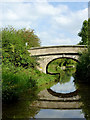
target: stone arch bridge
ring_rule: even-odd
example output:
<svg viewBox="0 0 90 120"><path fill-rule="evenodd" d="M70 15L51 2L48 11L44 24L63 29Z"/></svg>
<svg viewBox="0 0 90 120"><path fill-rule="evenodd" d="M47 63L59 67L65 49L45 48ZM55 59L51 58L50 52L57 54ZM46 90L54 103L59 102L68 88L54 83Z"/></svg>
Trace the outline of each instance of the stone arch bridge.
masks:
<svg viewBox="0 0 90 120"><path fill-rule="evenodd" d="M72 60L78 61L78 59L80 55L80 54L83 50L87 49L87 46L83 45L64 45L60 46L54 46L40 47L32 48L29 50L27 51L31 54L29 55L35 57L39 58L38 61L40 65L38 68L39 70L45 73L46 73L46 69L50 62L56 59L63 58L74 59Z"/></svg>

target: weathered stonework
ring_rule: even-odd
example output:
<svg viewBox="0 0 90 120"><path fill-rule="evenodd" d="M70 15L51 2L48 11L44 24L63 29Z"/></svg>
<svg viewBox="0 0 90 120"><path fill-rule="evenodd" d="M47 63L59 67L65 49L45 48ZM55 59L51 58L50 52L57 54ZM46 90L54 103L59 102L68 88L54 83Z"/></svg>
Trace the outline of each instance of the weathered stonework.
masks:
<svg viewBox="0 0 90 120"><path fill-rule="evenodd" d="M38 57L38 61L40 64L40 66L38 68L39 70L45 73L46 73L46 68L49 63L54 60L60 58L68 58L78 61L79 56L79 52L80 54L83 50L87 49L87 46L81 45L70 45L66 46L65 45L61 46L51 46L36 48L32 48L29 50L27 51L31 54L29 55L32 56Z"/></svg>
<svg viewBox="0 0 90 120"><path fill-rule="evenodd" d="M80 109L83 105L81 101L80 100L80 96L78 96L78 95L66 98L64 97L56 97L52 95L49 93L48 93L47 89L44 90L39 92L41 93L38 94L38 98L36 102L35 100L30 106L41 108L46 109L65 109L63 110L68 109Z"/></svg>

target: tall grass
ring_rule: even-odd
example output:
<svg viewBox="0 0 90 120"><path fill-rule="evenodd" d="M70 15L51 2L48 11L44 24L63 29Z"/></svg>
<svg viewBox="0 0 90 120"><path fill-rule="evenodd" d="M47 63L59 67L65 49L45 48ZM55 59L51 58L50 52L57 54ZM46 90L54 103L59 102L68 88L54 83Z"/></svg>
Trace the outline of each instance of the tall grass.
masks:
<svg viewBox="0 0 90 120"><path fill-rule="evenodd" d="M31 90L34 86L34 89L36 84L34 78L32 78L29 70L28 69L26 70L23 68L19 68L19 70L16 69L16 70L14 70L10 68L9 68L6 66L3 67L2 78L2 90L3 102L10 102L18 100L18 99L21 95L21 94L26 92L30 87ZM15 69L14 66L12 67Z"/></svg>
<svg viewBox="0 0 90 120"><path fill-rule="evenodd" d="M3 102L10 103L10 102L14 102L19 101L17 100L21 98L21 96L25 96L26 93L28 97L28 93L30 95L33 90L33 94L34 93L36 92L36 94L38 90L39 91L38 89L40 86L48 83L55 80L55 76L53 76L42 73L38 70L31 68L26 69L22 67L19 67L15 68L15 66L7 67L9 66L3 65L2 76L2 90Z"/></svg>

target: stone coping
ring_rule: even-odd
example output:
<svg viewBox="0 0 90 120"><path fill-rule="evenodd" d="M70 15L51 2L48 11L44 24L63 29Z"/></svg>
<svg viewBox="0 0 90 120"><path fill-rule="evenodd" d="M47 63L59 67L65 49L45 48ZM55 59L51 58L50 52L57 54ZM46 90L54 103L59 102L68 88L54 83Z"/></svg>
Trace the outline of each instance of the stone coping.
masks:
<svg viewBox="0 0 90 120"><path fill-rule="evenodd" d="M57 46L47 46L35 47L30 48L30 50L39 49L52 48L65 47L79 47L83 48L86 47L87 49L87 45L59 45Z"/></svg>

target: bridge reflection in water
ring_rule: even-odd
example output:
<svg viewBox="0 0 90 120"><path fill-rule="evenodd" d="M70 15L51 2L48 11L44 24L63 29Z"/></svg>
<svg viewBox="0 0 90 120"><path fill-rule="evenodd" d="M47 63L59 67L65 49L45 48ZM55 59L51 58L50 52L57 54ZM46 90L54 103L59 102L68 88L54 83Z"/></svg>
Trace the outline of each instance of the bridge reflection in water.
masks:
<svg viewBox="0 0 90 120"><path fill-rule="evenodd" d="M81 110L82 104L82 102L80 102L80 97L77 93L79 92L77 90L71 93L64 94L62 93L58 94L60 93L54 93L56 92L51 89L46 89L42 91L38 94L39 98L39 99L36 100L38 101L33 102L32 106L35 107L37 107L41 110L38 112L39 113L35 115L35 118L83 118L83 120L84 120L84 114L82 112L82 108Z"/></svg>
<svg viewBox="0 0 90 120"><path fill-rule="evenodd" d="M80 96L78 94L78 89L76 89L76 88L73 81L74 79L75 78L71 77L69 82L63 83L65 84L60 84L60 82L59 82L51 87L52 88L46 89L42 91L38 94L38 98L37 101L36 101L31 105L33 106L37 106L38 108L51 109L80 109L82 105L82 103L80 101Z"/></svg>
<svg viewBox="0 0 90 120"><path fill-rule="evenodd" d="M38 114L35 115L35 118L83 118L83 120L84 120L84 114L82 112L82 108L81 110L82 104L82 102L80 102L80 96L76 93L78 93L78 90L74 91L75 92L65 94L63 93L57 93L51 89L46 89L42 91L38 94L38 98L39 97L36 102L35 100L31 106L34 107L36 107L40 109L40 112L39 110Z"/></svg>
<svg viewBox="0 0 90 120"><path fill-rule="evenodd" d="M77 90L74 92L70 93L63 95L65 94L60 94L60 97L59 94L54 92L50 89L46 89L42 91L38 94L39 98L36 102L35 100L31 106L33 106L44 109L81 109L82 103L80 101L80 97L81 96L77 95ZM61 97L62 96L64 97Z"/></svg>
<svg viewBox="0 0 90 120"><path fill-rule="evenodd" d="M38 94L38 99L31 104L30 106L32 107L36 107L40 109L40 111L35 116L35 118L84 118L84 113L83 115L82 109L83 103L82 105L81 99L78 93L79 93L79 91L76 87L74 83L74 79L73 74L75 72L74 70L70 68L71 69L65 69L65 71L61 72L60 70L60 72L64 74L60 74L60 78L57 84L55 84L51 87L49 89L45 89ZM69 74L68 72L69 70ZM58 73L57 71L56 73Z"/></svg>

